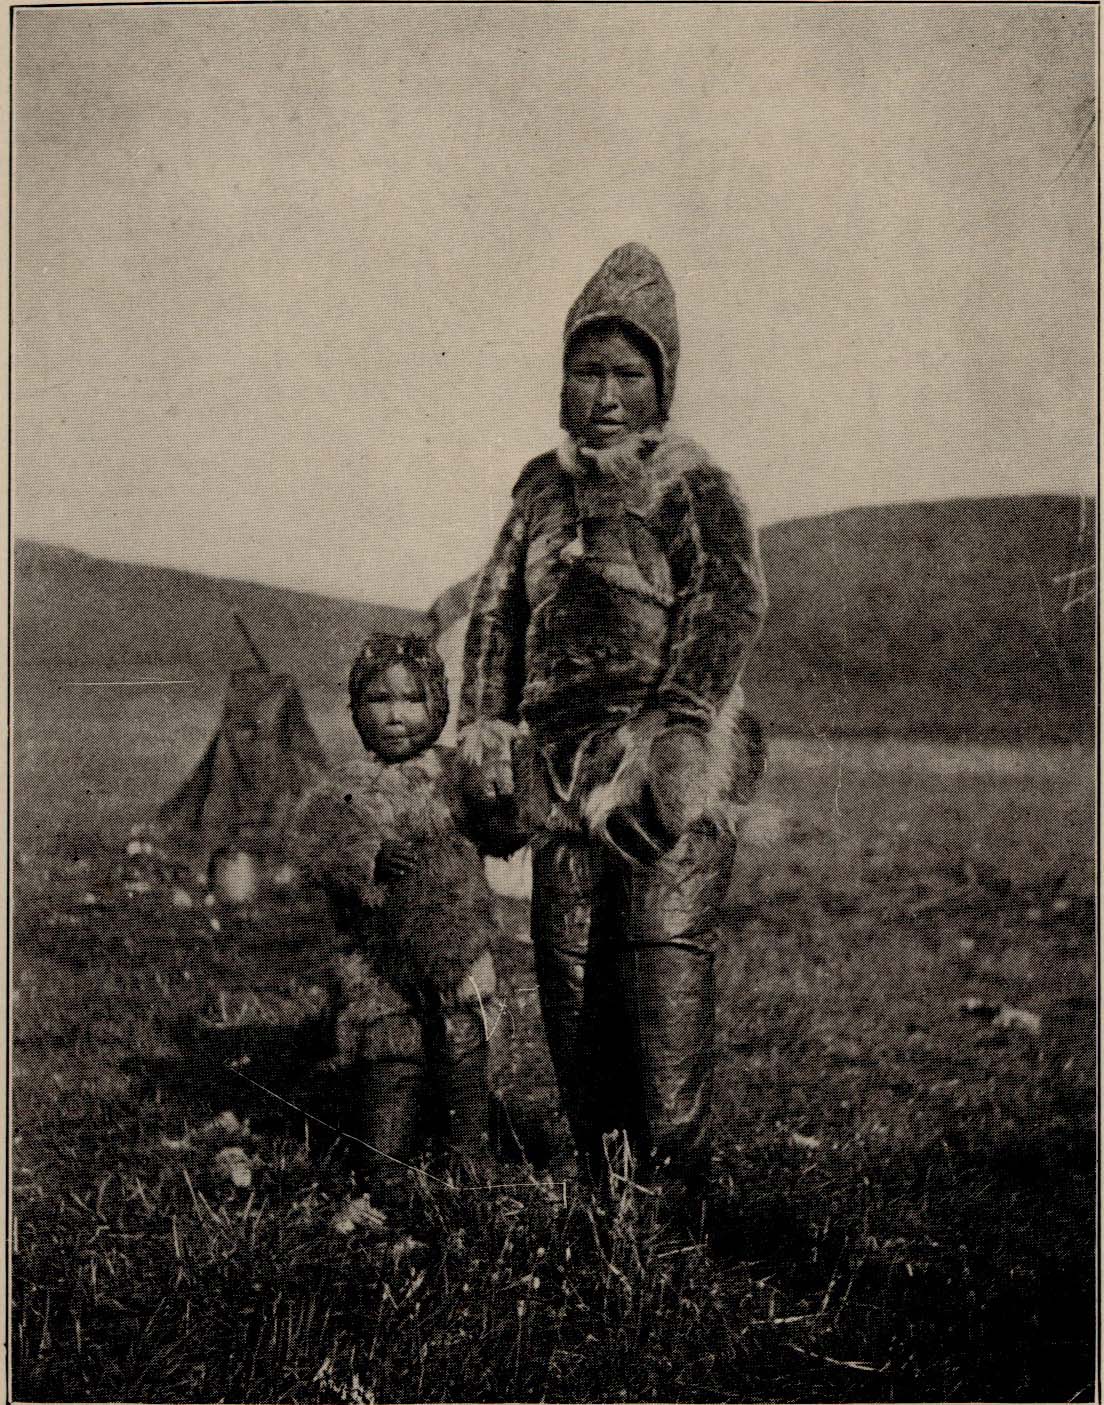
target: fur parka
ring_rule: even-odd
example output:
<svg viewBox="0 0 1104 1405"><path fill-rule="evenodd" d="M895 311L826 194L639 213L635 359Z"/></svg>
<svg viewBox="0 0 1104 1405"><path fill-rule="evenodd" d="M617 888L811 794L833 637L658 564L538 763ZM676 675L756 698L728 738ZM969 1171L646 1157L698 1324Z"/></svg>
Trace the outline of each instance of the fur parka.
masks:
<svg viewBox="0 0 1104 1405"><path fill-rule="evenodd" d="M408 761L386 765L368 754L330 774L303 802L298 820L308 871L326 893L337 930L347 949L363 954L389 983L411 1000L420 1000L428 990L451 996L479 958L492 949L497 932L495 907L478 851L457 826L458 799L452 758L433 748ZM410 842L418 857L417 867L408 877L385 885L375 881L375 866L382 841L389 835Z"/></svg>
<svg viewBox="0 0 1104 1405"><path fill-rule="evenodd" d="M572 794L590 829L600 829L612 809L634 804L647 777L651 747L665 728L690 729L705 742L700 811L722 813L731 797L749 785L740 676L765 614L765 592L756 536L746 510L730 478L692 440L655 430L606 451L588 451L570 443L527 464L515 489L513 507L476 591L466 646L461 711L461 750L478 765L480 748L501 743L502 726L524 724L548 763L555 789Z"/></svg>

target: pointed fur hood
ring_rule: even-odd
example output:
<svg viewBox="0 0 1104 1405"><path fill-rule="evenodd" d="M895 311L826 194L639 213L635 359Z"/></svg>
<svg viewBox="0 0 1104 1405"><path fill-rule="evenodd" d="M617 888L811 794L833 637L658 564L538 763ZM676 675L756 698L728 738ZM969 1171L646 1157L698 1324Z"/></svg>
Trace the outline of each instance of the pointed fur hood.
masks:
<svg viewBox="0 0 1104 1405"><path fill-rule="evenodd" d="M613 318L629 324L655 348L662 373L659 398L663 420L668 417L673 396L680 348L674 290L659 260L643 244L627 243L614 250L586 285L568 314L564 336L564 356L577 332L592 322Z"/></svg>

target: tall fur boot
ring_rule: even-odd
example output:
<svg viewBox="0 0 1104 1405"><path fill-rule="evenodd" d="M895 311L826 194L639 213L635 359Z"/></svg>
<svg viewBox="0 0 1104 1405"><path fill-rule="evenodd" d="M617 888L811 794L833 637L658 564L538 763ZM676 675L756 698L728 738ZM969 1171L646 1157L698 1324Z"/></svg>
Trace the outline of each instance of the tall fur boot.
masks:
<svg viewBox="0 0 1104 1405"><path fill-rule="evenodd" d="M488 1046L485 1038L480 1041L457 1058L447 1060L442 1067L443 1139L446 1155L459 1166L475 1173L482 1171L490 1160L490 1095L488 1083Z"/></svg>
<svg viewBox="0 0 1104 1405"><path fill-rule="evenodd" d="M486 1167L490 1154L490 1123L489 1048L482 1009L476 1002L445 1002L431 995L425 1030L427 1059L432 1090L432 1136L448 1162L457 1170L480 1174Z"/></svg>
<svg viewBox="0 0 1104 1405"><path fill-rule="evenodd" d="M387 1204L401 1199L411 1180L410 1168L418 1161L426 1100L426 1069L421 1061L396 1059L376 1061L366 1065L360 1093L360 1135L367 1146L357 1147L358 1159L362 1172L373 1185L379 1198Z"/></svg>
<svg viewBox="0 0 1104 1405"><path fill-rule="evenodd" d="M596 947L602 920L603 859L594 842L578 837L548 839L534 854L532 925L535 966L545 1033L559 1089L562 1108L570 1128L578 1156L580 1172L596 1186L605 1180L602 1132L617 1124L612 1109L621 1080L616 1055L623 1042L610 1026L614 1011L613 968Z"/></svg>

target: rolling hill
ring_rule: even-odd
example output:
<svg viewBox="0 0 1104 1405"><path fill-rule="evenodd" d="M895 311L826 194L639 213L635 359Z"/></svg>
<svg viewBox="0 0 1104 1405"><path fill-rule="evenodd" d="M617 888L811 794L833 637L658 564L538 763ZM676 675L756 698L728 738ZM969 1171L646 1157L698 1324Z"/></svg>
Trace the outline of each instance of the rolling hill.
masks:
<svg viewBox="0 0 1104 1405"><path fill-rule="evenodd" d="M745 680L748 696L771 730L833 735L895 735L1015 742L1084 740L1092 728L1095 595L1074 604L1094 575L1064 578L1091 562L1096 531L1075 497L1035 496L863 508L774 524L763 532L763 552L770 593L768 626ZM219 684L246 657L232 627L231 610L240 609L274 667L291 670L307 690L338 694L359 640L374 629L426 628L425 618L412 611L146 566L103 561L73 550L21 541L15 551L13 634L17 703L22 685L45 676L184 674Z"/></svg>
<svg viewBox="0 0 1104 1405"><path fill-rule="evenodd" d="M804 733L902 735L953 740L1020 742L1082 740L1091 733L1094 702L1095 569L1095 505L1072 497L1039 495L862 508L772 525L762 535L771 607L762 643L747 672L746 691L771 728Z"/></svg>
<svg viewBox="0 0 1104 1405"><path fill-rule="evenodd" d="M75 675L184 675L221 684L231 669L250 663L248 653L234 625L231 612L239 610L273 669L293 672L305 688L329 690L342 684L360 641L375 630L425 629L424 617L415 611L155 567L104 560L67 548L21 540L15 547L13 606L14 668L49 674L65 668Z"/></svg>

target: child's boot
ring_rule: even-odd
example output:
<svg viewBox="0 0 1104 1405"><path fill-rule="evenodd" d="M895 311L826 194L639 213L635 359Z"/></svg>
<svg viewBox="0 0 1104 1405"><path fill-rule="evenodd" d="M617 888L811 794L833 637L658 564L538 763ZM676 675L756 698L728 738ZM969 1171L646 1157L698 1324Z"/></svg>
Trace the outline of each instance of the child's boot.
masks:
<svg viewBox="0 0 1104 1405"><path fill-rule="evenodd" d="M423 1063L405 1060L379 1061L369 1067L363 1088L362 1119L367 1162L375 1179L408 1175L407 1170L417 1156L425 1090L425 1071Z"/></svg>
<svg viewBox="0 0 1104 1405"><path fill-rule="evenodd" d="M408 1203L421 1122L424 1114L425 1072L423 1063L407 1060L382 1060L366 1066L354 1097L359 1101L355 1149L359 1181L369 1189L347 1200L331 1224L335 1231L344 1235L357 1231L386 1237L395 1231L395 1212Z"/></svg>
<svg viewBox="0 0 1104 1405"><path fill-rule="evenodd" d="M420 1149L426 1099L426 1068L421 1025L413 1012L405 1012L372 1021L360 1031L361 1058L356 1067L353 1117L356 1127L354 1150L362 1175L372 1189L372 1197L389 1206L403 1203L408 1195Z"/></svg>
<svg viewBox="0 0 1104 1405"><path fill-rule="evenodd" d="M441 1072L443 1139L446 1154L459 1170L478 1177L490 1167L490 1121L489 1046L483 1027L482 1013L478 1007L460 1005L448 1011L445 1017L446 1037Z"/></svg>

